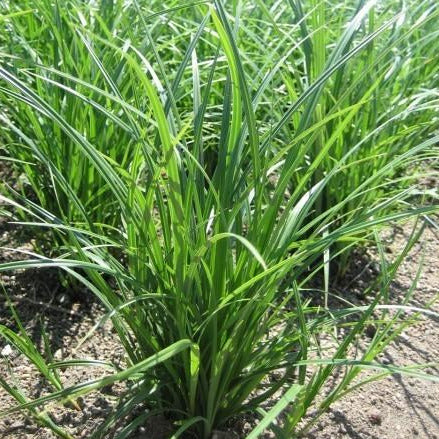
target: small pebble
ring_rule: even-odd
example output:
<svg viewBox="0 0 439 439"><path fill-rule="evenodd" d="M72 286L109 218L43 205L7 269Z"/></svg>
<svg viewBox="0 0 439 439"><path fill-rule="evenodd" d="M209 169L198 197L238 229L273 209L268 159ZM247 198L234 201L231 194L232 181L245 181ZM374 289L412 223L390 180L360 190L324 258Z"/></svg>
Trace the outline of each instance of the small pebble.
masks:
<svg viewBox="0 0 439 439"><path fill-rule="evenodd" d="M5 357L9 357L12 353L13 352L11 347L8 343L7 345L5 345L1 352L1 355Z"/></svg>
<svg viewBox="0 0 439 439"><path fill-rule="evenodd" d="M381 414L377 411L373 411L375 412L371 412L368 417L369 420L372 425L381 425L382 421L382 419Z"/></svg>
<svg viewBox="0 0 439 439"><path fill-rule="evenodd" d="M92 407L89 410L90 414L94 415L98 415L101 414L102 410L100 408Z"/></svg>
<svg viewBox="0 0 439 439"><path fill-rule="evenodd" d="M369 324L366 328L365 332L366 334L369 338L373 338L375 335L377 330L375 326L371 324Z"/></svg>
<svg viewBox="0 0 439 439"><path fill-rule="evenodd" d="M400 339L402 339L404 341L409 341L410 339L410 337L403 333L400 335Z"/></svg>
<svg viewBox="0 0 439 439"><path fill-rule="evenodd" d="M64 293L62 293L58 295L57 298L58 303L62 305L69 305L71 302L71 300L68 294Z"/></svg>

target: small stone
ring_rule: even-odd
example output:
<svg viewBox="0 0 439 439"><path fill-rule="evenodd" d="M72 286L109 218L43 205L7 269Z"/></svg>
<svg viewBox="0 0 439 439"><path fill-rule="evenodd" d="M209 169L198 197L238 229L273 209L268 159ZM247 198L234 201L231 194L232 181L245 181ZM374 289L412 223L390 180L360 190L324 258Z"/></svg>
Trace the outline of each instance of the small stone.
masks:
<svg viewBox="0 0 439 439"><path fill-rule="evenodd" d="M371 267L370 267L372 271L376 274L380 272L381 268L379 263L375 262L373 262L372 264L371 262Z"/></svg>
<svg viewBox="0 0 439 439"><path fill-rule="evenodd" d="M381 415L378 411L374 411L370 413L368 417L369 420L372 425L381 425L382 421L382 419Z"/></svg>
<svg viewBox="0 0 439 439"><path fill-rule="evenodd" d="M403 332L400 336L400 339L407 342L408 341L410 340L410 337L404 333Z"/></svg>
<svg viewBox="0 0 439 439"><path fill-rule="evenodd" d="M1 352L1 355L5 357L10 357L13 352L11 347L8 343L7 345L5 345Z"/></svg>
<svg viewBox="0 0 439 439"><path fill-rule="evenodd" d="M18 421L16 422L15 422L10 425L10 429L13 430L17 430L23 428L23 423L19 421Z"/></svg>
<svg viewBox="0 0 439 439"><path fill-rule="evenodd" d="M113 384L112 384L102 387L101 392L103 394L108 394L110 395L114 393L113 386Z"/></svg>
<svg viewBox="0 0 439 439"><path fill-rule="evenodd" d="M89 411L91 415L96 415L94 416L101 414L102 410L100 408L94 407L90 407Z"/></svg>
<svg viewBox="0 0 439 439"><path fill-rule="evenodd" d="M59 304L64 305L69 305L71 302L71 300L68 294L64 293L62 293L58 295L57 300Z"/></svg>
<svg viewBox="0 0 439 439"><path fill-rule="evenodd" d="M369 324L366 328L365 332L366 334L369 338L373 338L375 335L377 330L375 326L371 324Z"/></svg>

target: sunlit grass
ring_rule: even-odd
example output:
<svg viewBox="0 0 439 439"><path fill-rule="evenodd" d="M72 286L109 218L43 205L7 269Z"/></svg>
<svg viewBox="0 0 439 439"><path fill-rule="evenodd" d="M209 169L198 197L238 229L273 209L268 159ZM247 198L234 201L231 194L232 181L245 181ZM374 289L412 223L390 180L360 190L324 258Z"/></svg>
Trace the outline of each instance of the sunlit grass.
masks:
<svg viewBox="0 0 439 439"><path fill-rule="evenodd" d="M396 2L230 2L226 9L221 2L112 2L69 1L64 5L47 0L6 5L1 15L0 117L4 127L0 139L16 173L26 177L16 190L5 187L3 201L10 204L22 225L52 231L54 251L46 255L31 254L29 260L0 264L0 270L56 266L83 284L106 306L127 356L128 368L104 379L64 389L51 372L61 365L45 363L25 334L2 328L1 334L33 362L54 387L54 394L32 401L2 379L1 384L19 401L17 407L3 410L3 415L26 409L35 420L69 438L38 411L49 401L74 397L118 380L135 380L131 399L123 400L117 417L128 417L137 405L146 410L120 434L121 438L154 413L163 412L175 422L176 437L189 430L204 439L239 413L256 412L263 402L282 390L286 396L264 417L259 429L270 426L282 410L288 414L277 437L290 437L336 367L350 366L340 386L323 401L322 410L346 392L363 367L376 368L380 376L398 371L426 378L420 371L380 365L373 360L403 327L404 322L383 310L376 335L360 359L349 358L349 349L388 300L388 288L401 262L420 234L415 230L401 256L391 263L383 259L371 306L329 310L305 299L301 291L316 274L323 273L325 294L330 290L330 268L337 264L339 275L347 269L351 249L372 240L380 249L379 228L391 222L436 211L435 205L414 205L418 177L434 172L427 164L437 156L438 65L434 58L439 10L433 1L410 2L402 7ZM315 340L349 318L355 319L351 329L330 358L315 350ZM276 369L283 373L280 379L264 383L264 392L257 394L263 380ZM113 416L95 434L102 438L117 416ZM405 171L413 164L419 171L413 176Z"/></svg>

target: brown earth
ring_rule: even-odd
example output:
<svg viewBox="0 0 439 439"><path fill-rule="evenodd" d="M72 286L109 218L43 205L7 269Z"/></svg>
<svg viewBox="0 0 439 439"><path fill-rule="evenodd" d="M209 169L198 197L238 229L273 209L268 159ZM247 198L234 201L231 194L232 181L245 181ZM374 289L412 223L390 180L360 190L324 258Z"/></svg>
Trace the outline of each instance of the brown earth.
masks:
<svg viewBox="0 0 439 439"><path fill-rule="evenodd" d="M439 383L421 380L396 374L381 381L369 384L334 404L328 412L308 435L308 439L439 439ZM431 300L437 298L439 293L439 230L433 226L427 228L424 234L403 263L393 284L391 293L396 301L400 300L413 283L420 263L423 259L423 269L411 305L421 308ZM412 364L439 363L439 319L429 316L407 330L379 356L382 363L403 366ZM389 239L388 253L395 254L403 248L411 231L411 225L407 224L402 228L395 228ZM435 366L423 371L439 377L439 368ZM439 302L431 306L434 311L439 312Z"/></svg>
<svg viewBox="0 0 439 439"><path fill-rule="evenodd" d="M322 417L306 437L312 439L352 438L357 439L439 439L439 384L406 377L396 374L381 381L370 384L333 405L329 412ZM42 347L41 325L44 321L55 358L82 358L106 360L123 366L123 353L108 323L98 329L90 339L77 350L78 343L103 315L103 310L86 291L75 294L67 293L60 285L59 278L55 272L48 270L2 275L1 281L17 310L24 325L33 339ZM392 294L397 301L412 284L422 257L424 268L418 284L412 305L421 307L439 293L439 231L431 226L426 231L401 268L392 286ZM405 364L439 362L439 321L424 317L421 322L408 329L380 358L383 363ZM75 438L88 438L95 427L107 417L124 388L115 386L102 392L96 392L80 400L81 410L53 406L52 412L56 421L71 432ZM0 376L10 381L10 370L29 397L36 397L48 390L32 367L17 352L0 357ZM52 433L29 422L23 416L15 414L8 419L0 419L0 438L17 439L47 439L55 437ZM30 249L29 238L23 232L3 223L0 232L0 245ZM66 384L79 383L102 375L103 370L98 368L68 368L60 373ZM351 281L342 287L353 291L363 288L373 274L369 263L360 258ZM387 249L390 256L402 248L411 230L410 225L393 229ZM157 422L137 434L136 439L156 439L169 437L166 427ZM0 297L0 323L14 327L6 300ZM0 409L12 406L15 401L0 389ZM2 251L0 262L17 258L16 254L10 251ZM238 429L242 438L251 426L249 422L240 422ZM425 371L439 376L438 368L431 367ZM4 341L0 339L0 352L6 347ZM432 309L439 311L437 303Z"/></svg>

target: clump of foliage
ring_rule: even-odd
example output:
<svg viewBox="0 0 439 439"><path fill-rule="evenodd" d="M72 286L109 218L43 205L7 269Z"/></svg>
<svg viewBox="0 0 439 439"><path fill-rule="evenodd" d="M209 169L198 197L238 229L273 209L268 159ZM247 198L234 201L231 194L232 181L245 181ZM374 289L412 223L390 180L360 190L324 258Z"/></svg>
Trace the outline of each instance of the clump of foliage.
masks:
<svg viewBox="0 0 439 439"><path fill-rule="evenodd" d="M328 309L304 298L303 290L317 273L323 272L326 295L329 290L330 266L337 263L342 274L352 248L372 238L381 249L378 230L389 222L431 213L437 206L414 206L415 184L425 163L437 156L438 67L434 54L439 10L434 1L406 2L303 1L269 2L232 1L227 7L220 0L191 2L97 1L55 1L8 3L1 16L0 117L5 128L0 135L9 159L26 180L22 189L7 188L3 200L13 206L25 225L52 230L56 244L52 254L0 265L0 270L56 266L83 284L106 306L127 357L127 368L99 380L64 388L55 370L87 361L48 362L36 349L22 327L18 334L2 326L0 333L31 360L54 388L53 393L33 401L2 379L0 383L20 404L1 413L23 410L64 438L72 436L54 424L41 407L53 400L69 400L115 381L130 382L130 394L94 435L103 438L118 418L128 417L139 405L146 408L139 417L129 422L119 436L124 438L151 415L162 412L175 422L177 438L187 430L204 439L234 416L247 412L263 412L262 420L248 438L255 438L285 410L283 428L276 430L277 437L290 437L337 367L348 366L346 375L332 393L322 400L321 411L350 390L353 381L364 367L379 369L377 378L397 370L424 377L420 371L380 365L373 360L406 324L399 311L391 315L386 307L390 283L405 255L419 236L415 231L401 255L390 265L382 255L381 272L370 306ZM331 355L316 350L316 340L342 323L351 318L350 329ZM377 332L361 358L349 358L350 348L375 317ZM285 396L266 414L260 408L261 404L279 392ZM413 176L403 172L414 163L421 171ZM274 371L282 372L277 380L262 381Z"/></svg>

